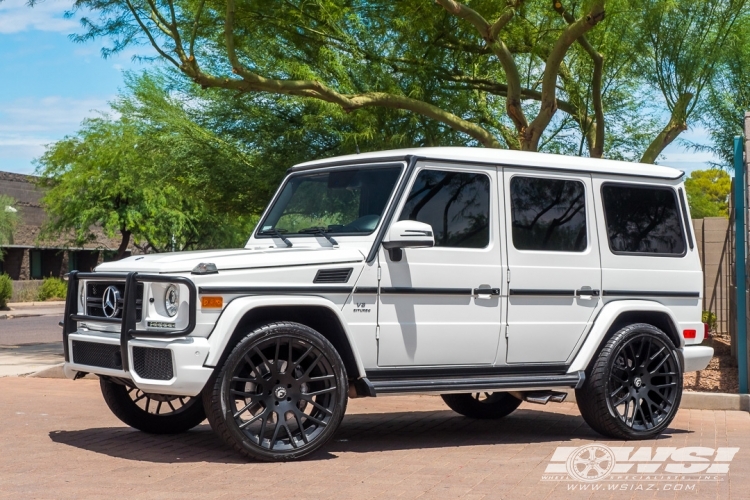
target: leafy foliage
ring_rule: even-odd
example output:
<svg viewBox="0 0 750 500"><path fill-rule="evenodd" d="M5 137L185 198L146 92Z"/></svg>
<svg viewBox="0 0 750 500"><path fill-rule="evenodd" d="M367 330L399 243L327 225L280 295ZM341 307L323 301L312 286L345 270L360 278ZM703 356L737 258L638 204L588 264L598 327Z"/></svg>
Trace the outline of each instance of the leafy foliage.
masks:
<svg viewBox="0 0 750 500"><path fill-rule="evenodd" d="M10 244L12 243L13 232L17 224L18 220L17 214L12 207L15 203L14 199L5 195L0 195L0 246ZM0 252L0 259L2 258L2 254Z"/></svg>
<svg viewBox="0 0 750 500"><path fill-rule="evenodd" d="M67 290L67 284L63 279L52 277L44 279L42 284L39 290L37 300L44 301L52 299L59 299L63 300L66 298Z"/></svg>
<svg viewBox="0 0 750 500"><path fill-rule="evenodd" d="M74 9L85 13L79 41L105 37L112 42L103 52L105 56L139 44L151 44L164 60L200 86L256 96L271 102L281 96L293 96L300 107L324 102L328 116L336 116L332 108L373 119L372 109L391 111L390 117L412 125L406 134L422 144L443 144L447 136L467 144L652 161L693 121L705 115L705 91L725 72L729 53L737 50L730 37L748 16L748 0L575 0L550 2L546 0L439 0L432 2L421 0L291 0L283 2L260 2L256 0L75 0ZM373 133L388 134L390 127L375 119L384 128ZM666 124L652 117L670 115Z"/></svg>
<svg viewBox="0 0 750 500"><path fill-rule="evenodd" d="M697 219L708 217L729 217L729 199L731 188L731 178L725 171L717 169L693 171L689 178L684 181L691 212L692 218Z"/></svg>
<svg viewBox="0 0 750 500"><path fill-rule="evenodd" d="M0 274L0 309L7 309L7 304L11 297L13 292L12 281L10 277L6 274Z"/></svg>

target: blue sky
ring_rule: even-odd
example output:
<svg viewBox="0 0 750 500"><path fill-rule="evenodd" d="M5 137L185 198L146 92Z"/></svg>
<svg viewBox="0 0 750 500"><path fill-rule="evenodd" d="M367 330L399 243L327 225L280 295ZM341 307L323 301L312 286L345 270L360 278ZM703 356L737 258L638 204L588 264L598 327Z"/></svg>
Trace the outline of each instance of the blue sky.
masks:
<svg viewBox="0 0 750 500"><path fill-rule="evenodd" d="M72 0L45 0L33 8L26 7L26 0L5 0L0 3L0 117L0 170L31 174L35 168L32 162L44 152L44 146L75 132L83 119L107 108L107 104L123 85L123 70L142 70L148 63L132 62L132 51L105 60L100 56L101 41L78 44L71 41L69 35L79 30L78 19L64 19L63 12L72 5ZM673 143L665 152L665 158L658 163L689 171L708 167L705 162L711 159L711 154L688 152L680 143ZM682 139L700 143L707 141L705 130L696 128L680 135ZM151 54L147 47L138 49L139 54Z"/></svg>

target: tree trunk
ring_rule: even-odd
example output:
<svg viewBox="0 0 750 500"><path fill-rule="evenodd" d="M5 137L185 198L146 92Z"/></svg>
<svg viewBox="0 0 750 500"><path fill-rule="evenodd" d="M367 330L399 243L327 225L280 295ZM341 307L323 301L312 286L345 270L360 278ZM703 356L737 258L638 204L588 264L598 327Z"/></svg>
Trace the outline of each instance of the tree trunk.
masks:
<svg viewBox="0 0 750 500"><path fill-rule="evenodd" d="M121 230L122 239L119 247L117 251L117 255L115 260L119 260L125 257L128 246L130 242L131 232L127 230Z"/></svg>
<svg viewBox="0 0 750 500"><path fill-rule="evenodd" d="M651 143L640 160L641 163L654 163L663 150L682 132L687 129L687 109L693 97L693 93L682 93L679 97L674 105L669 123L664 128Z"/></svg>

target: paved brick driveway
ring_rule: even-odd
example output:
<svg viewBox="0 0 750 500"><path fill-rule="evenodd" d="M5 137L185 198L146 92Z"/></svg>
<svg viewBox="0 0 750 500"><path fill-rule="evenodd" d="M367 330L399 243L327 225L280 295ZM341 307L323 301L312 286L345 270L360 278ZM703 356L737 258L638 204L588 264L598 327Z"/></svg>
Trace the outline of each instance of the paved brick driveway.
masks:
<svg viewBox="0 0 750 500"><path fill-rule="evenodd" d="M304 462L277 464L244 462L215 438L206 424L180 436L150 436L124 427L105 407L95 380L72 381L51 379L0 378L0 498L261 498L485 498L489 499L544 498L750 498L750 414L738 412L682 410L669 431L656 442L625 443L604 441L584 424L574 404L524 405L508 418L498 422L471 421L448 411L438 397L416 396L353 400L337 438L325 449ZM594 442L633 447L740 447L728 475L716 480L695 481L688 491L665 491L666 482L601 482L594 484L541 480L557 446L575 447ZM612 492L613 487L626 489Z"/></svg>

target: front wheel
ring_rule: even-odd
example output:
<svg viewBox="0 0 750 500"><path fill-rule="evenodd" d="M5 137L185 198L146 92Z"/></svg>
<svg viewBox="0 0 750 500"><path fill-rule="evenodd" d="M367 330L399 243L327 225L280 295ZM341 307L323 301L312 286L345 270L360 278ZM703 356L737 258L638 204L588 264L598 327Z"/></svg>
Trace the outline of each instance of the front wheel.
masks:
<svg viewBox="0 0 750 500"><path fill-rule="evenodd" d="M281 461L297 459L312 453L321 447L333 436L345 413L348 387L345 369L340 356L328 340L316 331L304 325L295 323L272 323L254 330L238 343L226 360L213 383L204 390L204 403L211 426L224 441L245 457L268 461Z"/></svg>
<svg viewBox="0 0 750 500"><path fill-rule="evenodd" d="M673 420L680 404L683 382L681 364L674 345L667 335L656 327L646 324L632 324L620 330L607 342L592 366L583 387L576 390L576 398L582 417L597 432L608 437L623 439L650 439L661 433Z"/></svg>
<svg viewBox="0 0 750 500"><path fill-rule="evenodd" d="M445 403L454 411L462 415L473 418L482 419L498 419L507 416L520 406L521 400L508 393L502 392L491 393L483 392L484 393L461 394L445 394L441 396Z"/></svg>
<svg viewBox="0 0 750 500"><path fill-rule="evenodd" d="M136 388L117 383L100 376L100 386L105 401L110 409L121 421L130 426L145 432L157 434L172 434L185 432L200 424L206 417L200 397L166 395L146 393Z"/></svg>

